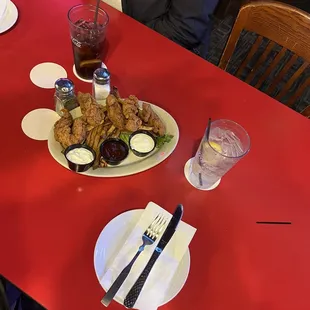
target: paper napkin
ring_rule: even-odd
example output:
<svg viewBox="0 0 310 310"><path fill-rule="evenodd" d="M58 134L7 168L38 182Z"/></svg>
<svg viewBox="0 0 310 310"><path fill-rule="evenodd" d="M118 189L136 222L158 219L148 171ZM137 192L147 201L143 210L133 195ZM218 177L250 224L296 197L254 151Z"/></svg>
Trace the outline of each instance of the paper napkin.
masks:
<svg viewBox="0 0 310 310"><path fill-rule="evenodd" d="M196 231L195 228L181 221L179 224L175 233L156 262L146 282L134 307L135 309L146 310L152 310L156 309L164 302L166 292L171 284L171 281ZM136 226L128 237L121 249L103 276L100 282L104 287L109 288L123 269L131 260L136 253L139 247L142 243L142 236L144 232L158 214L162 214L167 217L169 223L172 215L162 208L151 201L147 206ZM139 276L148 262L156 246L160 239L160 236L152 246L146 246L144 251L142 252L132 268L130 273L118 292L117 296L123 302L127 294L136 281Z"/></svg>

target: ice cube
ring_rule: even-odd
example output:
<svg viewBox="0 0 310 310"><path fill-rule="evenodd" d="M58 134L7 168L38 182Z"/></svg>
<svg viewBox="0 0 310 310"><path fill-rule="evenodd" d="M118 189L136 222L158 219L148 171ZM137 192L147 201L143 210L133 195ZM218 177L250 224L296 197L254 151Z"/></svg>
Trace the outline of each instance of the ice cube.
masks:
<svg viewBox="0 0 310 310"><path fill-rule="evenodd" d="M224 132L223 130L223 145L222 143L223 152L226 156L233 157L238 157L242 155L243 153L242 144L240 140L236 135L235 133L229 130L225 130Z"/></svg>

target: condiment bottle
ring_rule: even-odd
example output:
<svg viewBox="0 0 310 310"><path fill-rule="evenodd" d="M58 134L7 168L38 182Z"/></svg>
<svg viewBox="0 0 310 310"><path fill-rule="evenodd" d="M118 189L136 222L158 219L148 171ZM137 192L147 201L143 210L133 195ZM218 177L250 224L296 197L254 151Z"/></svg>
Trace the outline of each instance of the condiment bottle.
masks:
<svg viewBox="0 0 310 310"><path fill-rule="evenodd" d="M110 93L110 75L109 71L105 68L99 68L94 71L93 78L93 84L92 93L93 97L99 105L100 104L105 104L106 99Z"/></svg>
<svg viewBox="0 0 310 310"><path fill-rule="evenodd" d="M59 78L55 83L55 92L54 96L55 108L56 112L60 115L62 115L61 111L62 109L66 109L69 111L74 109L79 106L74 90L75 89L74 84L70 79L64 78Z"/></svg>

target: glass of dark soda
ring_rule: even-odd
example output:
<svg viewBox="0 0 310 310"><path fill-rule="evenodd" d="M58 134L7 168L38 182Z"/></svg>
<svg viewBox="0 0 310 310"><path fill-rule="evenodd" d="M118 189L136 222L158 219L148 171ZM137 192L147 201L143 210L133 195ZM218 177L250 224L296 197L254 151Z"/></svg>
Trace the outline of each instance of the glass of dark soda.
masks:
<svg viewBox="0 0 310 310"><path fill-rule="evenodd" d="M109 21L109 15L102 9L99 7L96 24L95 19L96 6L92 5L85 5L77 5L71 8L68 13L68 17L70 29L71 40L73 51L75 68L78 75L84 79L92 79L94 71L102 66L102 61L105 55L105 43L106 31Z"/></svg>

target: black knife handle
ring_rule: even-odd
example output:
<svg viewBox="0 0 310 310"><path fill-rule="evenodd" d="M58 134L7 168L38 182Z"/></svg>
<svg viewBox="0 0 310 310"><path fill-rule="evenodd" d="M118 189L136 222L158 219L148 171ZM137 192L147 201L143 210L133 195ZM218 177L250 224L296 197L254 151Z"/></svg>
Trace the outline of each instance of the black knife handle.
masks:
<svg viewBox="0 0 310 310"><path fill-rule="evenodd" d="M124 301L124 306L128 308L133 308L134 305L137 300L151 270L160 254L161 254L161 251L156 249L152 255L149 261L137 280L127 295Z"/></svg>

